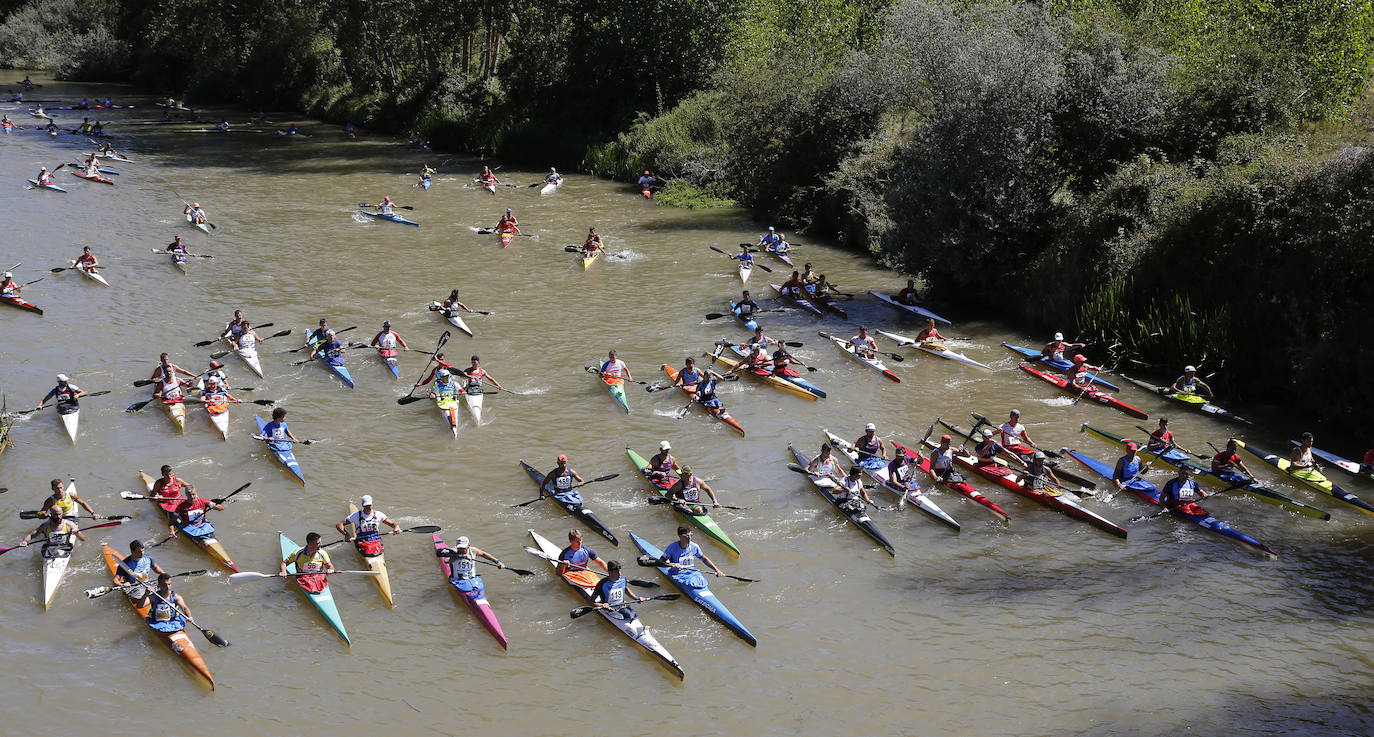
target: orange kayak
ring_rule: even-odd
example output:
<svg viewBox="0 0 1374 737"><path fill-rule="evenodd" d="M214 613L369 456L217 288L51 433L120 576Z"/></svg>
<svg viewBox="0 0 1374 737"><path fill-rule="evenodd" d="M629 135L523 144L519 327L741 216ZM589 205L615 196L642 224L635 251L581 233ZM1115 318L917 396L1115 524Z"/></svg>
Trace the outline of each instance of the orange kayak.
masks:
<svg viewBox="0 0 1374 737"><path fill-rule="evenodd" d="M173 653L177 654L190 669L201 677L212 691L214 688L214 680L203 658L186 632L164 633L153 629L144 622L143 626L164 642ZM110 573L114 577L123 558L107 545L103 545L103 555ZM144 619L147 615L151 606L136 607L133 601L121 593L120 597Z"/></svg>
<svg viewBox="0 0 1374 737"><path fill-rule="evenodd" d="M737 421L732 418L723 406L716 408L712 408L701 405L707 411L717 419L738 431L741 435L745 435L745 431ZM667 365L662 365L661 368L667 375L671 381L675 381L678 373L678 371ZM695 399L695 394L684 389L684 392Z"/></svg>

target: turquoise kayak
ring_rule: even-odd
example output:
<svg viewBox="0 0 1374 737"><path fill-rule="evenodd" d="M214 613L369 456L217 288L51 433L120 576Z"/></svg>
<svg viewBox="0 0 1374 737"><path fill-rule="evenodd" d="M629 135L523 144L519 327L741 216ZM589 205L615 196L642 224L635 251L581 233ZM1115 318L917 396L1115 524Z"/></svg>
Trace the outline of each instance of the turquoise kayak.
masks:
<svg viewBox="0 0 1374 737"><path fill-rule="evenodd" d="M358 212L376 219L389 221L405 225L419 227L419 223L394 214L385 214L373 211L363 209L359 209Z"/></svg>
<svg viewBox="0 0 1374 737"><path fill-rule="evenodd" d="M288 582L288 586L301 592L314 606L321 615L344 641L351 644L332 594L332 588L327 586L319 593L308 592L297 583L293 576ZM303 548L282 533L279 533L279 538L282 560ZM287 565L287 573L296 573L295 563Z"/></svg>
<svg viewBox="0 0 1374 737"><path fill-rule="evenodd" d="M757 646L757 639L740 620L733 615L704 583L704 581L696 581L705 575L696 571L675 570L666 566L657 566L658 570L689 598L698 604L709 614L723 624L751 646ZM630 536L634 544L643 554L657 559L663 555L662 551L631 531ZM699 588L693 583L702 583Z"/></svg>

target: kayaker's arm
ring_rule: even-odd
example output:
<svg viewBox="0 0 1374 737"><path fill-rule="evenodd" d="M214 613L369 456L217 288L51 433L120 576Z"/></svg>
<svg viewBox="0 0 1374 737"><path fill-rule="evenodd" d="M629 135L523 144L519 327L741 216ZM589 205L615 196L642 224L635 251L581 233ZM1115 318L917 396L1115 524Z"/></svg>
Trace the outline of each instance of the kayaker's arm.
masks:
<svg viewBox="0 0 1374 737"><path fill-rule="evenodd" d="M707 494L711 499L713 506L720 506L716 495L713 489L704 481L700 479L697 479L697 483L699 488L707 493Z"/></svg>
<svg viewBox="0 0 1374 737"><path fill-rule="evenodd" d="M353 539L345 529L346 524L349 518L346 517L335 525L335 529L342 535L344 536L345 541L350 541Z"/></svg>

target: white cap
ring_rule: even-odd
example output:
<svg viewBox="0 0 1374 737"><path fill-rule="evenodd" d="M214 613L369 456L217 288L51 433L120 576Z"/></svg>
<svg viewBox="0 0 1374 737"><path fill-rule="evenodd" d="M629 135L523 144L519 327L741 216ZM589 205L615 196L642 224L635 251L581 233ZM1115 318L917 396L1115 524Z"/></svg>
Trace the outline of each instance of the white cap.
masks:
<svg viewBox="0 0 1374 737"><path fill-rule="evenodd" d="M775 230L776 229L772 226L769 226L768 229L771 232Z"/></svg>
<svg viewBox="0 0 1374 737"><path fill-rule="evenodd" d="M465 548L469 547L469 541L468 537L464 536L459 536L455 541L454 546L457 548Z"/></svg>
<svg viewBox="0 0 1374 737"><path fill-rule="evenodd" d="M436 376L443 378L447 378L452 374L446 369L442 369L442 368L438 370Z"/></svg>
<svg viewBox="0 0 1374 737"><path fill-rule="evenodd" d="M991 438L995 432L991 428L982 428L982 435L986 438Z"/></svg>
<svg viewBox="0 0 1374 737"><path fill-rule="evenodd" d="M363 495L360 501L362 507L370 506L374 503L371 495Z"/></svg>
<svg viewBox="0 0 1374 737"><path fill-rule="evenodd" d="M13 276L11 272L7 271L3 273L3 278L10 278Z"/></svg>
<svg viewBox="0 0 1374 737"><path fill-rule="evenodd" d="M671 448L669 441L663 440L659 445L660 450L670 450Z"/></svg>
<svg viewBox="0 0 1374 737"><path fill-rule="evenodd" d="M55 379L59 382L65 382L69 381L69 377L64 374L58 374Z"/></svg>
<svg viewBox="0 0 1374 737"><path fill-rule="evenodd" d="M1061 332L1056 332L1054 335L1053 339L1057 341L1061 341L1064 340L1064 336Z"/></svg>
<svg viewBox="0 0 1374 737"><path fill-rule="evenodd" d="M873 423L867 423L865 426L865 431L875 431L877 426Z"/></svg>
<svg viewBox="0 0 1374 737"><path fill-rule="evenodd" d="M1184 371L1186 373L1195 373L1197 369L1193 365L1185 366Z"/></svg>

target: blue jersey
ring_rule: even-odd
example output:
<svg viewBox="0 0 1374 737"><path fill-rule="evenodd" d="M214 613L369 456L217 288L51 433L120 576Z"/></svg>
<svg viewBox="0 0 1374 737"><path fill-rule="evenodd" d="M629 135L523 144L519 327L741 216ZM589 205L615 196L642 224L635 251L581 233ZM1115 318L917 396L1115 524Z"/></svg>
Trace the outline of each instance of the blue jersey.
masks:
<svg viewBox="0 0 1374 737"><path fill-rule="evenodd" d="M619 607L625 604L628 598L627 579L623 576L613 581L609 578L602 579L596 586L593 593L593 601L604 602L614 607Z"/></svg>
<svg viewBox="0 0 1374 737"><path fill-rule="evenodd" d="M271 449L284 451L291 449L291 444L288 438L289 431L285 422L272 421L265 424L262 430L262 435L268 439L268 444Z"/></svg>
<svg viewBox="0 0 1374 737"><path fill-rule="evenodd" d="M1199 491L1197 484L1191 477L1180 481L1176 476L1165 484L1161 493L1161 503L1167 506L1190 503L1196 501Z"/></svg>
<svg viewBox="0 0 1374 737"><path fill-rule="evenodd" d="M591 561L599 559L596 552L585 545L574 551L571 547L564 548L558 558L575 566L586 568Z"/></svg>

